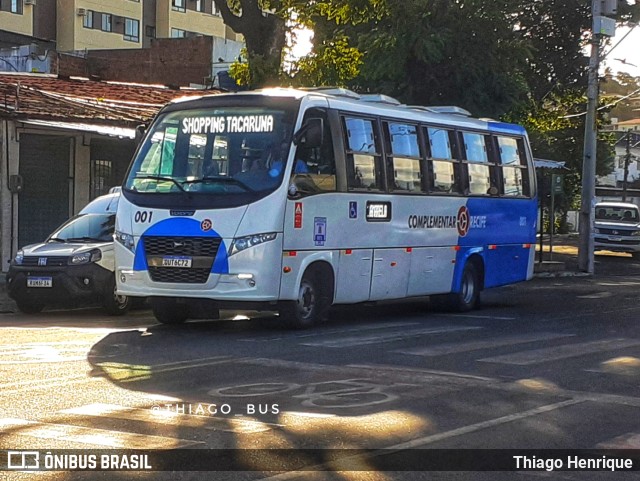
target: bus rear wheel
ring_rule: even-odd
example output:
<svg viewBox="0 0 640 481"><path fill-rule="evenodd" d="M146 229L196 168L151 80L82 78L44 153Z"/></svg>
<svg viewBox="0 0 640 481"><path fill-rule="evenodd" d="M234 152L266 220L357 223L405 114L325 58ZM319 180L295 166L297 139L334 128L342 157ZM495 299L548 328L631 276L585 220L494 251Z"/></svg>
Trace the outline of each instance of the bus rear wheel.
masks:
<svg viewBox="0 0 640 481"><path fill-rule="evenodd" d="M478 269L473 262L467 262L464 268L459 292L435 296L431 296L432 305L438 309L442 309L460 312L467 312L478 307L480 302L481 281Z"/></svg>
<svg viewBox="0 0 640 481"><path fill-rule="evenodd" d="M189 312L187 304L177 302L175 299L153 299L150 301L153 314L157 321L163 324L179 324L184 322L187 320Z"/></svg>
<svg viewBox="0 0 640 481"><path fill-rule="evenodd" d="M283 303L280 309L280 314L287 326L291 328L300 329L310 328L320 320L323 311L322 300L322 291L319 286L317 276L312 273L306 272L303 277L298 290L298 298L294 301L290 301Z"/></svg>

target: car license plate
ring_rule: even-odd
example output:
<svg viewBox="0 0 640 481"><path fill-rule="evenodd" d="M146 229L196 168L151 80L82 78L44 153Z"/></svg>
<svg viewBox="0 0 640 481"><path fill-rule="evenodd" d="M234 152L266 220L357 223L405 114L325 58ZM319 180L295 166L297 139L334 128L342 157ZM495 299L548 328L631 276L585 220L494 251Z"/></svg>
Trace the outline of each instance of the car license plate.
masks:
<svg viewBox="0 0 640 481"><path fill-rule="evenodd" d="M620 242L622 241L622 237L618 236L608 236L608 239L609 241Z"/></svg>
<svg viewBox="0 0 640 481"><path fill-rule="evenodd" d="M192 265L192 259L189 257L162 257L162 267L175 267L190 268Z"/></svg>
<svg viewBox="0 0 640 481"><path fill-rule="evenodd" d="M27 287L48 288L52 287L52 277L27 277Z"/></svg>

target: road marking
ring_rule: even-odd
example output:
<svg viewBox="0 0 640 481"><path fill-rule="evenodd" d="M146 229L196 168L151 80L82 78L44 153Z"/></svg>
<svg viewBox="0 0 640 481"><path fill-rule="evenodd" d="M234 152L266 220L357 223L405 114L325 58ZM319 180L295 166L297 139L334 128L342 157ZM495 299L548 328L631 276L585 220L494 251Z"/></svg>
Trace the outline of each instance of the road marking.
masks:
<svg viewBox="0 0 640 481"><path fill-rule="evenodd" d="M95 365L104 372L93 375L97 376L105 376L120 382L136 382L149 379L154 375L170 372L204 367L231 362L237 362L242 360L242 358L233 358L229 356L213 356L215 357L187 360L155 365L132 365L124 363L114 362L109 361L103 362L96 362Z"/></svg>
<svg viewBox="0 0 640 481"><path fill-rule="evenodd" d="M55 440L61 442L71 442L116 448L139 449L175 449L205 443L201 442L175 438L141 434L61 424L47 423L11 418L0 419L0 430L10 430L4 436L16 435Z"/></svg>
<svg viewBox="0 0 640 481"><path fill-rule="evenodd" d="M481 359L478 361L485 362L519 365L528 365L551 361L556 361L584 355L636 346L640 345L640 340L630 339L607 339L605 340L559 346L527 351Z"/></svg>
<svg viewBox="0 0 640 481"><path fill-rule="evenodd" d="M305 470L291 471L266 478L262 478L262 481L282 481L292 479L299 479L304 472L325 470L329 469L339 471L341 465L352 466L355 461L362 460L364 466L368 457L374 457L378 454L384 455L403 450L420 448L426 445L493 427L498 426L570 406L580 404L584 400L568 400L542 406L518 413L512 414L451 430L418 438L381 449L363 457L359 455L349 456L326 463L304 468Z"/></svg>
<svg viewBox="0 0 640 481"><path fill-rule="evenodd" d="M405 323L391 322L380 323L344 329L319 330L313 333L301 334L296 334L288 336L284 336L264 338L253 338L239 339L239 341L256 342L268 342L293 339L300 339L325 335L340 334L352 332L360 332L370 330L378 330L396 327L403 327L420 325L423 323L417 322L409 322Z"/></svg>
<svg viewBox="0 0 640 481"><path fill-rule="evenodd" d="M398 332L389 332L357 336L344 337L337 339L331 339L306 342L300 344L307 346L337 348L348 347L372 344L384 341L389 342L417 336L435 334L475 330L483 329L482 327L474 326L442 326L438 327L427 328Z"/></svg>
<svg viewBox="0 0 640 481"><path fill-rule="evenodd" d="M396 353L428 357L446 355L504 346L556 339L575 336L575 334L543 333L534 333L522 335L459 343L449 343L426 347L410 348L390 351Z"/></svg>
<svg viewBox="0 0 640 481"><path fill-rule="evenodd" d="M282 425L258 421L251 419L242 419L239 414L238 417L226 417L209 415L183 414L169 408L167 404L175 406L174 402L154 406L158 409L149 409L97 403L59 411L63 414L67 414L133 421L165 425L186 427L237 433L253 433L266 432ZM201 412L207 412L209 406L215 405L207 403L200 403ZM198 403L179 403L189 405L193 411L198 410ZM185 406L187 410L190 408Z"/></svg>
<svg viewBox="0 0 640 481"><path fill-rule="evenodd" d="M626 433L626 434L607 440L597 444L596 447L598 449L631 449L636 450L640 449L640 434L636 433Z"/></svg>
<svg viewBox="0 0 640 481"><path fill-rule="evenodd" d="M446 317L456 317L469 318L478 319L501 320L516 320L517 318L513 317L509 317L487 316L479 315L465 314L447 314Z"/></svg>

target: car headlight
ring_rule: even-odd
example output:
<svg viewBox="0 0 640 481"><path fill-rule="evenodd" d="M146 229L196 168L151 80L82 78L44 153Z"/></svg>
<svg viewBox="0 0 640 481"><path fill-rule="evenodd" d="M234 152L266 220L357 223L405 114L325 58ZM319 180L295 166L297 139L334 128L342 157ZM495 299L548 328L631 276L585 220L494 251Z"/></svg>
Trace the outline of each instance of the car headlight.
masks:
<svg viewBox="0 0 640 481"><path fill-rule="evenodd" d="M16 265L22 265L23 263L24 258L24 254L23 250L18 250L15 256L14 261Z"/></svg>
<svg viewBox="0 0 640 481"><path fill-rule="evenodd" d="M233 255L246 249L265 242L271 241L275 239L277 234L275 233L266 233L262 234L257 234L234 239L230 247L229 255Z"/></svg>
<svg viewBox="0 0 640 481"><path fill-rule="evenodd" d="M74 255L70 257L69 262L70 265L77 265L86 264L98 261L102 259L102 254L99 249L95 249L90 251Z"/></svg>
<svg viewBox="0 0 640 481"><path fill-rule="evenodd" d="M119 231L115 231L114 236L114 240L122 245L133 253L135 250L135 246L134 239L133 235L125 233Z"/></svg>

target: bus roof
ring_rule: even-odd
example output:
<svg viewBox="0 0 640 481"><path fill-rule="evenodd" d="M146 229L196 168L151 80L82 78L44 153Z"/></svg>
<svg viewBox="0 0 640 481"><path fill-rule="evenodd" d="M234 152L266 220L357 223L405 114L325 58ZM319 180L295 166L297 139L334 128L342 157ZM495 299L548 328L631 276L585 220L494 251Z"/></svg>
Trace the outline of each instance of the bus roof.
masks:
<svg viewBox="0 0 640 481"><path fill-rule="evenodd" d="M170 106L179 103L194 103L202 100L233 96L242 97L254 96L283 97L301 100L306 97L320 97L326 99L330 106L378 115L391 115L395 114L399 117L413 120L440 123L445 123L465 127L473 127L497 133L502 133L514 135L526 135L525 129L520 125L496 121L492 119L482 119L472 117L470 112L460 107L454 106L426 106L406 105L391 97L381 94L360 94L341 87L317 87L296 89L277 87L242 92L183 97L171 101Z"/></svg>

